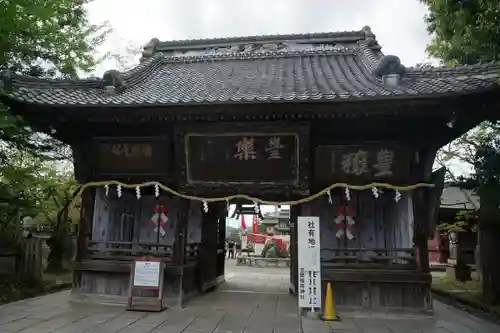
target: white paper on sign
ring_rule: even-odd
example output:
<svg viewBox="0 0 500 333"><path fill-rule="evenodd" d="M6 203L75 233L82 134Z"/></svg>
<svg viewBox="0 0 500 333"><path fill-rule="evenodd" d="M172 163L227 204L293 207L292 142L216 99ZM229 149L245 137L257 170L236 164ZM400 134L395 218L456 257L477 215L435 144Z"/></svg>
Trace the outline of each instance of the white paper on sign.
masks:
<svg viewBox="0 0 500 333"><path fill-rule="evenodd" d="M315 250L317 249L308 249L311 251L308 251L308 261L309 265L308 266L308 270L313 271L320 271L320 260L318 251Z"/></svg>
<svg viewBox="0 0 500 333"><path fill-rule="evenodd" d="M320 226L319 217L314 217L298 216L297 231L298 235L297 240L299 267L309 271L320 271Z"/></svg>
<svg viewBox="0 0 500 333"><path fill-rule="evenodd" d="M150 261L135 261L134 280L134 286L143 287L159 287L160 269L160 262Z"/></svg>
<svg viewBox="0 0 500 333"><path fill-rule="evenodd" d="M309 216L299 216L297 220L297 225L298 271L298 300L300 308L313 308L317 309L321 308L321 294L322 296L321 285L320 238L320 224L319 217Z"/></svg>

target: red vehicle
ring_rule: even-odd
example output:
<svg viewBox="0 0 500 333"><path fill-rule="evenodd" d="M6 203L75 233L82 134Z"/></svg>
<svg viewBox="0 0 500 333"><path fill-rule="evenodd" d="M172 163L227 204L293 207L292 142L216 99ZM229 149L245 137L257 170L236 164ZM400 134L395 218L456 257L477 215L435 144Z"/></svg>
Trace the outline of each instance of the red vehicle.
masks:
<svg viewBox="0 0 500 333"><path fill-rule="evenodd" d="M250 244L250 243L257 244L266 244L267 241L270 240L274 241L282 251L286 251L286 245L282 239L278 237L273 236L269 236L260 234L256 234L250 233L251 234L247 234L247 243Z"/></svg>

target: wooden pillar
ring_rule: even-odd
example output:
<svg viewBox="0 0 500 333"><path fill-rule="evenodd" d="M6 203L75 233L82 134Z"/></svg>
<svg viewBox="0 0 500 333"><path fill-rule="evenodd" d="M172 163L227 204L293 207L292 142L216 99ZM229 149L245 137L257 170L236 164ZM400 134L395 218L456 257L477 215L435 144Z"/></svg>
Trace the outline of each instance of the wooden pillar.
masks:
<svg viewBox="0 0 500 333"><path fill-rule="evenodd" d="M187 231L189 220L189 214L190 204L189 200L180 197L178 205L179 204L176 223L175 227L174 242L173 257L173 261L175 265L184 265L186 262L186 257L185 253L186 251Z"/></svg>
<svg viewBox="0 0 500 333"><path fill-rule="evenodd" d="M218 230L217 245L218 243L217 250L217 263L218 269L217 273L218 277L225 275L225 255L224 251L225 247L226 225L227 210L225 207L218 218Z"/></svg>
<svg viewBox="0 0 500 333"><path fill-rule="evenodd" d="M76 260L79 261L85 259L87 256L88 241L92 234L92 228L93 220L96 189L90 188L86 188L83 192L81 196L81 206L80 217L77 240L77 247Z"/></svg>
<svg viewBox="0 0 500 333"><path fill-rule="evenodd" d="M86 259L88 246L88 241L92 236L94 212L97 189L95 188L86 188L81 194L81 205L80 218L78 230L76 261ZM88 140L84 140L82 141L76 141L71 145L74 161L74 168L75 178L79 184L84 184L94 180L95 176L95 167L96 159L92 155L92 147Z"/></svg>
<svg viewBox="0 0 500 333"><path fill-rule="evenodd" d="M422 188L414 191L413 199L414 213L414 244L416 251L416 258L419 271L426 273L430 272L427 235L429 222L428 220L429 216L428 212L430 207L426 207L426 203L428 202L425 197L425 192Z"/></svg>
<svg viewBox="0 0 500 333"><path fill-rule="evenodd" d="M419 285L420 291L418 294L422 297L423 309L427 311L432 311L433 307L430 286L432 279L430 272L428 248L428 238L430 221L432 214L430 214L429 194L427 190L423 189L418 189L413 192L414 229L414 246L416 250L416 259L418 267L418 271L423 275L427 275L428 283Z"/></svg>
<svg viewBox="0 0 500 333"><path fill-rule="evenodd" d="M217 252L218 246L217 241L218 235L217 224L217 220L219 216L218 205L214 203L210 203L208 212L203 212L202 223L202 241L200 247L200 256L198 272L198 284L201 292L205 292L215 286L217 275Z"/></svg>

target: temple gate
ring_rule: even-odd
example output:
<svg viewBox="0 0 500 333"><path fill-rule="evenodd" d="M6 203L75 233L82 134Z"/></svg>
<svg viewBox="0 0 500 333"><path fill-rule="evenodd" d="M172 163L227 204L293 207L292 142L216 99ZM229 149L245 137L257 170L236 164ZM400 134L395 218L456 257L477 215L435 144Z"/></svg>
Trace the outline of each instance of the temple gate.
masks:
<svg viewBox="0 0 500 333"><path fill-rule="evenodd" d="M490 64L466 67L421 69L403 67L396 56L385 56L368 26L359 31L300 35L268 36L163 42L154 39L145 47L141 64L127 72L107 71L102 79L50 80L24 77L8 71L2 72L3 98L13 110L36 127L68 143L73 148L76 176L82 187L82 210L73 288L74 297L90 301L126 303L132 259L149 254L165 263L163 298L169 306L183 305L190 297L209 291L224 280L224 237L228 203L291 205L291 292L296 295L300 285L297 270L297 216L318 216L320 221L322 283L332 282L340 312L347 309L382 310L399 309L426 311L432 310L427 239L434 234L437 208L444 180L442 173L431 173L437 149L492 115L498 103L498 66Z"/></svg>

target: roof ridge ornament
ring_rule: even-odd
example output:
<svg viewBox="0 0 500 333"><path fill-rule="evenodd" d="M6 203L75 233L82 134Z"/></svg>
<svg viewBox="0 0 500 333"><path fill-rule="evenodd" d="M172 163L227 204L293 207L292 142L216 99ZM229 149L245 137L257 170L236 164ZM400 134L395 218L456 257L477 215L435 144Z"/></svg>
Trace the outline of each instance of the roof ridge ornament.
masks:
<svg viewBox="0 0 500 333"><path fill-rule="evenodd" d="M373 75L377 77L381 78L384 83L391 86L398 86L402 77L406 72L406 67L402 65L399 57L392 55L387 55L382 57L377 66L373 71Z"/></svg>
<svg viewBox="0 0 500 333"><path fill-rule="evenodd" d="M127 87L127 85L124 78L122 73L116 70L109 70L104 73L102 80L103 85L105 88L106 92L111 92L111 87L113 87L114 92L118 93L122 93Z"/></svg>
<svg viewBox="0 0 500 333"><path fill-rule="evenodd" d="M149 58L151 58L156 52L157 47L160 42L158 38L153 38L144 46L141 59L140 58L140 62L142 62Z"/></svg>
<svg viewBox="0 0 500 333"><path fill-rule="evenodd" d="M375 36L372 31L370 26L365 26L362 28L362 32L364 32L365 38L369 46L370 46L375 43L376 43Z"/></svg>

